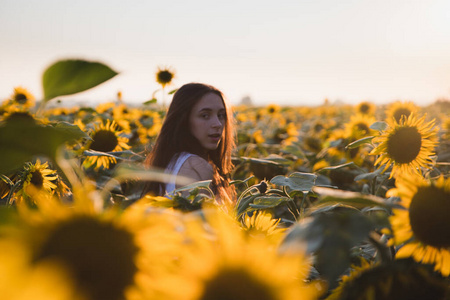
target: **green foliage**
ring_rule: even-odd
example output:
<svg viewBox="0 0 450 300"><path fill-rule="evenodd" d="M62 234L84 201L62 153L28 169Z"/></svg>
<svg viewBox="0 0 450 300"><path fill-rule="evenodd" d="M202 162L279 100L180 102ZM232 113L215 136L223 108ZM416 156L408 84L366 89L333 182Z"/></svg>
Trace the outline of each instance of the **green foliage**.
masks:
<svg viewBox="0 0 450 300"><path fill-rule="evenodd" d="M386 122L380 121L378 121L374 123L370 126L371 129L379 131L383 131L387 129L389 126Z"/></svg>
<svg viewBox="0 0 450 300"><path fill-rule="evenodd" d="M273 177L270 181L271 183L276 185L281 186L288 188L288 191L295 191L310 192L315 183L317 175L311 173L307 173L295 172L286 177L280 175Z"/></svg>
<svg viewBox="0 0 450 300"><path fill-rule="evenodd" d="M370 137L365 137L351 143L346 146L346 149L353 149L365 144L370 143L374 137L375 136L368 136Z"/></svg>
<svg viewBox="0 0 450 300"><path fill-rule="evenodd" d="M55 159L58 148L68 142L72 142L85 137L85 133L80 130L77 126L68 126L64 124L53 126L44 126L32 122L14 121L10 121L0 126L0 139L2 142L0 148L0 173L7 173L21 167L25 162L30 160L34 157L39 156L44 156Z"/></svg>
<svg viewBox="0 0 450 300"><path fill-rule="evenodd" d="M44 102L48 101L59 96L75 94L92 88L110 79L118 74L108 66L98 62L91 62L83 60L62 60L54 63L44 71L42 78L42 82L44 93Z"/></svg>

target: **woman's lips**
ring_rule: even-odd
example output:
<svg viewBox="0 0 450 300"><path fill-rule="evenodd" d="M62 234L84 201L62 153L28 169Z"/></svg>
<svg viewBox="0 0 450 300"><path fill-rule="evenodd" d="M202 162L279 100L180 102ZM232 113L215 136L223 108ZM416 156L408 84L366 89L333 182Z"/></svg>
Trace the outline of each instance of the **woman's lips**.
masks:
<svg viewBox="0 0 450 300"><path fill-rule="evenodd" d="M207 136L214 141L216 141L216 142L220 140L221 136L222 135L218 133L216 134L211 134Z"/></svg>

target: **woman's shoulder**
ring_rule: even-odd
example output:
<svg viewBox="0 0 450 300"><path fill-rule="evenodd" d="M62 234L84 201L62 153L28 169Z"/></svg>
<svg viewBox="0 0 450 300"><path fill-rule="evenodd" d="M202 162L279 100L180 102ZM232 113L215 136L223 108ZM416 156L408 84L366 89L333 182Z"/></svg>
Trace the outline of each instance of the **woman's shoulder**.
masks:
<svg viewBox="0 0 450 300"><path fill-rule="evenodd" d="M201 157L196 155L190 155L183 164L178 174L188 177L192 178L198 181L209 180L213 178L214 171L212 165L208 161Z"/></svg>

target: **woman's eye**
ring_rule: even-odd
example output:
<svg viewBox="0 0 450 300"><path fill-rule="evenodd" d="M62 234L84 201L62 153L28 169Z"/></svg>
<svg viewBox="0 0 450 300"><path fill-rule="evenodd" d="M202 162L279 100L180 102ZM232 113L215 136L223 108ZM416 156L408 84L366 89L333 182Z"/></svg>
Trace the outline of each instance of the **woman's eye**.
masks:
<svg viewBox="0 0 450 300"><path fill-rule="evenodd" d="M220 114L218 114L218 118L222 120L225 120L226 118L226 114L222 113Z"/></svg>
<svg viewBox="0 0 450 300"><path fill-rule="evenodd" d="M210 118L209 117L209 115L207 114L203 114L202 113L201 118L206 119Z"/></svg>

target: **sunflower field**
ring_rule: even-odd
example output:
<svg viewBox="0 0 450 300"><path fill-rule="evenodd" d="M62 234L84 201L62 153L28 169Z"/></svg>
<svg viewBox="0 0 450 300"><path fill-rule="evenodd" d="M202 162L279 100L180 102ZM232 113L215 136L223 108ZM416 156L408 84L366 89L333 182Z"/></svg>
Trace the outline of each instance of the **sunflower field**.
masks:
<svg viewBox="0 0 450 300"><path fill-rule="evenodd" d="M49 299L53 300L242 299L450 299L450 101L440 100L424 108L407 101L396 101L383 106L364 101L356 105L322 103L315 106L234 106L233 111L236 122L236 148L233 154L234 170L230 178L238 194L234 205L219 205L212 195L200 191L208 189L209 181L187 185L171 198L141 195L143 180L169 180L162 170L143 168L143 161L159 132L166 112L165 99L174 74L171 69L159 69L156 78L163 93L162 99L153 99L139 105L125 104L119 93L113 101L92 106L65 106L61 96L74 94L95 87L118 74L103 63L80 60L63 60L56 62L44 71L42 78L44 97L38 101L25 87L13 87L10 98L1 100L0 115L0 289L2 299Z"/></svg>

